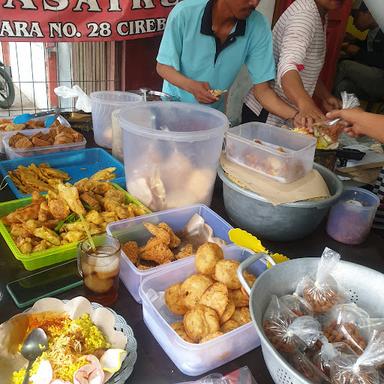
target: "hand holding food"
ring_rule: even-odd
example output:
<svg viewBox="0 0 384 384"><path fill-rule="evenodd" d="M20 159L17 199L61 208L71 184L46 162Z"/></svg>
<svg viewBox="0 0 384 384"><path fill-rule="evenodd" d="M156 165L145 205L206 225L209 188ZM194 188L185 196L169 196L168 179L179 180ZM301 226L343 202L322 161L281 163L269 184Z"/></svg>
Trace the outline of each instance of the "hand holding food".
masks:
<svg viewBox="0 0 384 384"><path fill-rule="evenodd" d="M203 82L192 80L191 79L187 90L187 91L192 94L199 103L208 104L210 104L217 101L217 97L213 95L210 91L210 87L208 83L207 82Z"/></svg>

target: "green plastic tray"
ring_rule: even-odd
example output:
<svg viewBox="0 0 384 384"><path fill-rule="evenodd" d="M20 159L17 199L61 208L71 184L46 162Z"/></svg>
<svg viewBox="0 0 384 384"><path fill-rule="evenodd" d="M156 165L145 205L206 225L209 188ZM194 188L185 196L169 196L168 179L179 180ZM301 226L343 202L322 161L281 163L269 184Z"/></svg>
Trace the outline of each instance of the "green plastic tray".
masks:
<svg viewBox="0 0 384 384"><path fill-rule="evenodd" d="M0 232L16 259L22 262L26 270L34 270L72 259L77 256L77 242L72 243L51 248L47 250L25 254L21 253L12 238L8 230L0 219ZM0 203L0 218L14 211L18 208L23 207L31 203L32 198L29 197ZM131 203L143 207L148 214L152 212L138 200L116 184L112 183L115 188L125 192L126 196L126 203Z"/></svg>

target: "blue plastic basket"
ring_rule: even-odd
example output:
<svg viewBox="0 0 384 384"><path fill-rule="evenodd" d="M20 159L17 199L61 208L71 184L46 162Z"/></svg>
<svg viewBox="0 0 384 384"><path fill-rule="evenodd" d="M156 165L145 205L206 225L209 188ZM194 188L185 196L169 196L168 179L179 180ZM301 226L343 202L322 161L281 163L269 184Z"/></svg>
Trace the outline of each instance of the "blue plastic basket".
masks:
<svg viewBox="0 0 384 384"><path fill-rule="evenodd" d="M116 159L103 149L99 148L94 148L90 149L85 149L77 151L71 151L55 153L33 157L10 160L0 162L0 172L3 177L7 176L9 171L16 169L20 165L27 166L33 163L37 165L43 163L47 163L53 168L59 169L69 174L70 178L69 182L74 183L83 178L90 177L99 170L110 167L115 167L116 178L113 182L125 188L125 177L123 164ZM24 194L18 189L10 178L7 178L8 185L17 198L21 198L31 196L30 194Z"/></svg>

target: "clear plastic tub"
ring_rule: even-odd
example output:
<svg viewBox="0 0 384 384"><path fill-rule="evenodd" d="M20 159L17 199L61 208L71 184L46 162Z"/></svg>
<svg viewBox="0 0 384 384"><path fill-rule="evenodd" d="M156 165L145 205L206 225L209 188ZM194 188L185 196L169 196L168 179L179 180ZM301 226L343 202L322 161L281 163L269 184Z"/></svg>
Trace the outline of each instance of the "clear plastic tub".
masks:
<svg viewBox="0 0 384 384"><path fill-rule="evenodd" d="M138 194L140 199L153 211L157 211L199 203L209 205L211 201L214 183L224 135L229 123L225 115L211 108L199 105L175 102L152 102L121 109L119 115L120 126L123 130L124 159L127 189Z"/></svg>
<svg viewBox="0 0 384 384"><path fill-rule="evenodd" d="M328 220L326 229L329 236L338 241L347 244L360 244L366 239L371 229L375 214L380 202L378 196L368 191L361 188L351 188L345 189L338 202L331 209Z"/></svg>
<svg viewBox="0 0 384 384"><path fill-rule="evenodd" d="M195 213L199 214L204 220L213 230L215 236L221 238L229 244L228 231L233 227L209 208L203 205L196 205L187 207L169 210L125 220L107 225L107 233L119 239L122 244L131 240L135 241L142 245L152 236L145 228L143 222L150 222L154 224L165 222L176 232L181 231ZM171 266L175 264L181 264L187 260L187 258L163 265L147 270L139 270L128 258L122 249L122 255L120 269L120 279L137 302L141 303L141 299L139 293L139 287L143 279L157 272L166 270Z"/></svg>
<svg viewBox="0 0 384 384"><path fill-rule="evenodd" d="M143 315L144 321L151 332L163 349L181 372L187 375L196 376L216 368L246 353L260 345L260 341L252 321L232 331L203 344L195 344L189 343L180 338L176 332L171 328L170 324L182 319L169 312L164 302L164 292L167 287L184 280L195 272L194 259L189 259L181 265L174 265L167 270L154 274L143 281L140 287L140 293L143 303ZM224 249L225 258L242 261L248 257L249 253L233 245ZM249 267L249 271L257 276L265 270L265 264L258 262Z"/></svg>
<svg viewBox="0 0 384 384"><path fill-rule="evenodd" d="M295 133L289 130L262 123L251 122L230 129L226 135L226 156L230 160L282 183L291 183L305 176L313 167L313 163L316 145L316 139L312 136Z"/></svg>
<svg viewBox="0 0 384 384"><path fill-rule="evenodd" d="M83 149L85 148L87 143L85 138L80 142L65 144L53 145L41 147L35 147L23 149L19 149L13 148L9 146L9 139L18 132L10 132L3 136L3 143L6 155L8 159L15 159L24 157L28 157L37 156L50 153L65 151L69 151ZM24 130L19 132L27 136L32 136L39 132L45 133L49 132L50 128L34 129Z"/></svg>
<svg viewBox="0 0 384 384"><path fill-rule="evenodd" d="M112 121L112 112L117 109L130 104L135 104L142 101L142 96L133 93L114 91L101 91L97 92L94 92L90 95L92 107L92 120L95 142L100 146L112 149L113 136Z"/></svg>

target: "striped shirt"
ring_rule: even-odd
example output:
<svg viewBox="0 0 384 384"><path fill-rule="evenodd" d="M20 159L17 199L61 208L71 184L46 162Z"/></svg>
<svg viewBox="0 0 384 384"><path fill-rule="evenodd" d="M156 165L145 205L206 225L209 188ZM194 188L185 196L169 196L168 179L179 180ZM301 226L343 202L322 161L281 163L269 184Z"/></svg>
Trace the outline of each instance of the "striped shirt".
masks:
<svg viewBox="0 0 384 384"><path fill-rule="evenodd" d="M380 200L380 204L377 211L374 221L373 226L374 228L383 229L384 229L384 167L381 171L379 176L373 189L373 192L378 196Z"/></svg>
<svg viewBox="0 0 384 384"><path fill-rule="evenodd" d="M277 71L276 78L272 85L275 91L284 101L293 106L286 97L281 86L281 79L288 71L295 70L299 72L305 89L308 94L312 96L316 87L317 81L324 63L326 48L326 25L323 25L317 6L314 0L296 0L282 15L273 28L273 40L274 56L277 67ZM253 112L259 115L262 109L261 104L256 101L251 89L245 98L244 102ZM266 122L280 126L288 123L284 120L270 113Z"/></svg>

